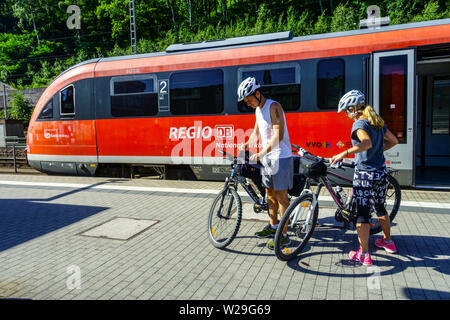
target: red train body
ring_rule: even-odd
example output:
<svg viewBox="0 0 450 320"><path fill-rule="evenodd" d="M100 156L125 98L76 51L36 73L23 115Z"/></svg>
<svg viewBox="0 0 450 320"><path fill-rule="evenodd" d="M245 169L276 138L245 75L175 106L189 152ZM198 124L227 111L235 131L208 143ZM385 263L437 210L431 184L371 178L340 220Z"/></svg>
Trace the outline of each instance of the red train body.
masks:
<svg viewBox="0 0 450 320"><path fill-rule="evenodd" d="M289 85L271 88L293 103L285 113L291 141L323 157L329 157L349 145L351 121L336 112L336 106L330 105L320 108L321 92L325 92L329 103L343 92L354 88L366 91L371 103L376 103L374 88L374 53L417 49L450 44L450 19L387 27L376 30L362 30L296 38L274 39L264 42L252 43L252 37L240 38L241 42L231 46L205 43L203 47L182 49L160 53L90 60L75 66L58 76L44 92L37 103L29 125L27 139L27 154L31 165L43 172L90 175L95 174L98 167L107 164L146 165L215 165L224 164L217 149L224 148L234 153L237 145L249 136L255 122L254 113L239 110L236 91L239 82L246 74L259 71L275 75L274 70L294 70ZM214 97L201 98L209 89L190 87L188 83L207 81L214 70L218 70L219 84L214 87ZM142 107L132 103L143 100L153 111L143 115L124 112L120 103L125 103L137 110ZM334 60L343 63L344 76L333 76L334 69L330 69L331 76L323 72L327 62L335 69ZM409 124L401 122L398 137L409 134ZM407 165L404 184L414 184L411 175L412 168ZM343 81L343 88L334 91L332 81ZM400 112L406 113L409 106L405 98ZM398 90L395 78L391 76L391 90ZM193 101L191 106L182 101L184 95ZM392 116L391 127L396 127L397 116ZM221 101L221 110L210 101ZM202 111L195 111L196 98ZM204 79L197 72L204 71L208 78ZM404 157L414 157L406 151ZM180 82L173 75L180 75ZM175 111L175 104L182 106ZM410 139L406 143L415 143Z"/></svg>

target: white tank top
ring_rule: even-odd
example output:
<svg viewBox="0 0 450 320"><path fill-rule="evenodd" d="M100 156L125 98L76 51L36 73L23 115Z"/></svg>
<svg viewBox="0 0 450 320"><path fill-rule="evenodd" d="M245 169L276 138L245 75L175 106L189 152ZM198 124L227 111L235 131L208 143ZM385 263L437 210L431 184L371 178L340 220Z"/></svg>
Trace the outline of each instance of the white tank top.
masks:
<svg viewBox="0 0 450 320"><path fill-rule="evenodd" d="M275 100L267 99L263 107L257 107L255 111L256 119L261 137L263 148L267 146L273 135L272 123L270 113L270 106ZM285 117L284 112L282 113L284 120L284 133L283 138L276 147L266 154L265 158L273 160L284 158L292 157L292 151Z"/></svg>

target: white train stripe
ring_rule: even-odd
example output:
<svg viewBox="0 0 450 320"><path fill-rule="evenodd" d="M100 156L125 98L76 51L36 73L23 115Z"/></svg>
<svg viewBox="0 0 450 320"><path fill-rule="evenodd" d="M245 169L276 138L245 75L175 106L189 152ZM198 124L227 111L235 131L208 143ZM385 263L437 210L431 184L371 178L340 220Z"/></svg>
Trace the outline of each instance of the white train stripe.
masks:
<svg viewBox="0 0 450 320"><path fill-rule="evenodd" d="M44 161L67 162L96 163L121 163L144 164L171 164L176 165L180 164L205 165L230 165L231 163L229 160L221 156L213 157L195 157L163 156L100 156L74 155L56 155L30 154L27 154L28 160L35 161Z"/></svg>

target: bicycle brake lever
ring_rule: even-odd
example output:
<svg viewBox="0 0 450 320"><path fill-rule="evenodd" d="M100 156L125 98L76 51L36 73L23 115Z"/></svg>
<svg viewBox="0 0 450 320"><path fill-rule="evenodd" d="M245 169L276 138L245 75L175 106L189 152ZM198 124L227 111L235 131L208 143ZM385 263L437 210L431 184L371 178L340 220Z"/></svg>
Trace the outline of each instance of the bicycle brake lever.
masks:
<svg viewBox="0 0 450 320"><path fill-rule="evenodd" d="M335 163L330 165L331 169L332 168L338 169L336 168L341 168L342 164L342 162L337 162Z"/></svg>

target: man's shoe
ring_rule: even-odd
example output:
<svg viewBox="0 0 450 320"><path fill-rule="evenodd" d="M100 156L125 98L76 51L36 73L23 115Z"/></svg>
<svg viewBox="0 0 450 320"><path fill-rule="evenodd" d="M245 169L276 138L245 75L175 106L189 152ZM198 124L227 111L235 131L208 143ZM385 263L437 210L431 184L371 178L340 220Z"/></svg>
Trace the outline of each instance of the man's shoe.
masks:
<svg viewBox="0 0 450 320"><path fill-rule="evenodd" d="M280 240L281 248L288 246L291 242L288 236L284 237L283 235ZM267 245L269 249L274 250L274 240L271 240Z"/></svg>
<svg viewBox="0 0 450 320"><path fill-rule="evenodd" d="M255 237L256 236L259 238L265 238L272 237L275 235L276 231L276 229L273 229L269 223L264 229L260 231L255 233Z"/></svg>
<svg viewBox="0 0 450 320"><path fill-rule="evenodd" d="M375 240L375 245L380 248L383 248L386 252L391 253L395 253L397 250L395 245L393 241L389 242L390 243L385 242L383 237L379 238L380 239Z"/></svg>

